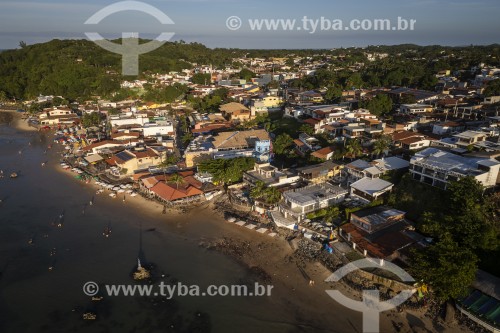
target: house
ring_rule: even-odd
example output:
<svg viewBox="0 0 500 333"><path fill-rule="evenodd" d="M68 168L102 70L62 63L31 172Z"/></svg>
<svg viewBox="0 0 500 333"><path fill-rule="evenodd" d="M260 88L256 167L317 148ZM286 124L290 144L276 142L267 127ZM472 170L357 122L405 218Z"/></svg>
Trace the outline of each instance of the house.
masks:
<svg viewBox="0 0 500 333"><path fill-rule="evenodd" d="M142 126L150 121L147 114L135 114L129 113L127 114L117 115L113 116L109 116L109 121L111 125L113 128L123 126L131 125L143 127Z"/></svg>
<svg viewBox="0 0 500 333"><path fill-rule="evenodd" d="M309 152L317 149L318 147L317 145L318 141L316 138L312 137L305 133L299 133L299 138L294 140L295 147L295 151L301 156L304 156Z"/></svg>
<svg viewBox="0 0 500 333"><path fill-rule="evenodd" d="M407 150L416 150L424 148L429 147L431 143L431 139L424 135L417 132L407 131L399 131L401 132L396 132L392 134L393 145L397 148L401 148Z"/></svg>
<svg viewBox="0 0 500 333"><path fill-rule="evenodd" d="M331 160L335 152L335 147L326 147L311 153L311 156L313 156L323 161Z"/></svg>
<svg viewBox="0 0 500 333"><path fill-rule="evenodd" d="M167 177L161 176L154 176L141 179L141 189L150 195L168 204L183 204L190 202L203 200L204 196L204 192L200 188L203 184L191 176L183 177L182 182L177 184L171 180L173 175L167 175Z"/></svg>
<svg viewBox="0 0 500 333"><path fill-rule="evenodd" d="M300 102L304 102L321 103L324 101L322 94L318 92L314 91L305 91L307 92L302 92L298 94L298 99Z"/></svg>
<svg viewBox="0 0 500 333"><path fill-rule="evenodd" d="M313 118L310 118L303 120L303 123L313 128L315 134L322 132L321 131L321 129L323 125L323 121L320 119Z"/></svg>
<svg viewBox="0 0 500 333"><path fill-rule="evenodd" d="M267 162L271 154L271 141L268 132L263 129L256 130L225 132L218 133L215 137L211 135L205 136L199 136L192 141L185 152L186 167L191 167L206 159L217 158L253 157L262 162Z"/></svg>
<svg viewBox="0 0 500 333"><path fill-rule="evenodd" d="M343 201L348 192L347 189L327 183L320 183L311 185L301 188L290 190L283 193L283 201L279 207L279 211L284 215L286 219L290 219L299 222L305 219L307 214L333 205Z"/></svg>
<svg viewBox="0 0 500 333"><path fill-rule="evenodd" d="M327 161L320 164L302 167L296 169L300 177L304 180L314 184L318 183L322 183L330 178L337 176L341 172L342 166L332 162L333 161Z"/></svg>
<svg viewBox="0 0 500 333"><path fill-rule="evenodd" d="M466 131L461 133L453 135L453 137L457 139L456 144L456 145L467 148L468 146L476 144L481 142L486 141L487 136L486 133L474 131Z"/></svg>
<svg viewBox="0 0 500 333"><path fill-rule="evenodd" d="M390 192L394 186L394 184L379 178L371 178L365 177L355 182L350 185L351 195L365 200L371 202L376 200L385 194Z"/></svg>
<svg viewBox="0 0 500 333"><path fill-rule="evenodd" d="M53 108L44 109L42 113L39 116L39 120L41 125L47 126L56 125L72 125L75 123L79 123L79 118L71 109L67 108L59 108L55 107Z"/></svg>
<svg viewBox="0 0 500 333"><path fill-rule="evenodd" d="M175 129L174 131L173 123L169 121L158 121L155 123L146 123L142 128L143 133L144 137L153 137L165 135L171 135L171 136L175 134Z"/></svg>
<svg viewBox="0 0 500 333"><path fill-rule="evenodd" d="M428 148L415 154L410 161L410 172L414 180L444 189L448 187L449 182L458 180L469 175L474 178L486 187L492 187L499 183L499 176L500 162L492 159L477 157L467 157L458 155L435 148Z"/></svg>
<svg viewBox="0 0 500 333"><path fill-rule="evenodd" d="M341 226L339 235L349 243L351 244L352 248L358 251L367 257L390 261L398 259L404 262L408 262L408 250L412 247L421 247L425 246L424 236L414 231L414 227L410 222L405 219L405 212L384 206L378 206L351 213L350 222Z"/></svg>
<svg viewBox="0 0 500 333"><path fill-rule="evenodd" d="M439 98L439 94L435 92L414 89L401 87L402 88L397 88L392 90L388 92L389 96L393 98L397 102L401 100L402 97L407 96L412 96L416 102L420 104L433 101Z"/></svg>
<svg viewBox="0 0 500 333"><path fill-rule="evenodd" d="M346 165L345 168L350 178L357 180L367 177L370 178L378 178L383 175L390 171L397 170L403 170L409 167L409 162L400 158L396 157L385 157L387 158L377 159L371 162L364 161L359 159L352 162Z"/></svg>
<svg viewBox="0 0 500 333"><path fill-rule="evenodd" d="M491 104L500 103L500 96L489 96L491 97L485 97L484 100L484 102L482 103L487 104Z"/></svg>
<svg viewBox="0 0 500 333"><path fill-rule="evenodd" d="M452 121L448 121L450 122L446 122L435 124L433 126L432 133L438 135L445 135L453 133L456 133L465 130L465 124Z"/></svg>
<svg viewBox="0 0 500 333"><path fill-rule="evenodd" d="M253 170L245 172L243 175L243 181L250 186L255 186L259 181L265 183L267 186L280 188L296 184L300 181L300 177L295 173L291 171L285 170L280 171L275 167L267 163L262 163L260 164L256 163Z"/></svg>
<svg viewBox="0 0 500 333"><path fill-rule="evenodd" d="M233 102L232 102L225 104L221 105L219 109L224 117L231 121L247 121L251 119L251 113L249 109L243 105L244 104Z"/></svg>
<svg viewBox="0 0 500 333"><path fill-rule="evenodd" d="M138 132L118 132L116 133L112 133L111 136L112 140L119 141L124 141L135 140L139 139L140 135L140 133Z"/></svg>
<svg viewBox="0 0 500 333"><path fill-rule="evenodd" d="M499 278L479 269L476 273L476 277L471 286L467 294L457 299L456 304L459 311L470 319L483 327L484 331L497 333L500 332L500 318L499 314L500 308L500 293L498 287L500 284L500 280Z"/></svg>
<svg viewBox="0 0 500 333"><path fill-rule="evenodd" d="M135 146L137 142L132 140L123 141L111 140L106 140L102 141L96 142L83 148L83 151L88 154L96 154L104 152L109 152L113 150L121 150L127 147Z"/></svg>
<svg viewBox="0 0 500 333"><path fill-rule="evenodd" d="M160 154L152 148L145 148L147 149L135 150L125 150L116 154L111 157L106 161L109 165L113 165L119 167L121 175L131 175L139 170L144 170L162 163L162 160Z"/></svg>
<svg viewBox="0 0 500 333"><path fill-rule="evenodd" d="M405 114L414 114L427 113L431 113L434 111L434 107L432 105L422 104L402 104L400 107L400 113Z"/></svg>
<svg viewBox="0 0 500 333"><path fill-rule="evenodd" d="M343 136L348 139L359 139L363 137L364 136L365 128L356 123L351 123L346 126L343 127Z"/></svg>

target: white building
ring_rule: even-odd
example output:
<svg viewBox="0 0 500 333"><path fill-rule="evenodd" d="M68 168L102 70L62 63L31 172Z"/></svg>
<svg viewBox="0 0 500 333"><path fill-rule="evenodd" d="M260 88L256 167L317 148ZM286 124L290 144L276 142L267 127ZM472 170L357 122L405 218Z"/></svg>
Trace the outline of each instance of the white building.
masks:
<svg viewBox="0 0 500 333"><path fill-rule="evenodd" d="M173 122L168 122L164 121L166 122L148 123L144 124L142 128L143 133L144 137L162 136L165 135L174 135L175 133L174 127L172 123Z"/></svg>
<svg viewBox="0 0 500 333"><path fill-rule="evenodd" d="M465 157L434 148L427 148L420 152L416 153L410 162L410 169L413 179L439 188L446 189L450 181L456 181L467 176L471 176L481 183L486 187L494 187L498 182L498 178L500 167L500 162L492 159L479 158L475 157Z"/></svg>

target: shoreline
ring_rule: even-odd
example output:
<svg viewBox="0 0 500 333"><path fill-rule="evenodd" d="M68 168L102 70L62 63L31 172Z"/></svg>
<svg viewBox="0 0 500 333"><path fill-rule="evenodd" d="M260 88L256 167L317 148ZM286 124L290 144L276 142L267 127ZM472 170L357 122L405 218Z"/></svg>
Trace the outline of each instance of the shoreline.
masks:
<svg viewBox="0 0 500 333"><path fill-rule="evenodd" d="M280 297L292 297L294 301L289 304L300 312L304 313L304 319L307 328L323 331L305 318L325 318L326 323L332 325L335 319L331 311L351 311L338 304L326 295L327 290L336 289L352 299L362 300L362 293L343 281L336 283L324 282L333 272L323 265L318 258L311 258L293 249L283 237L281 231L275 239L225 221L221 212L216 209L216 202L210 202L202 207L195 207L189 210L183 221L174 223L184 225L189 224L189 215L194 214L215 216L218 221L210 223L210 227L218 234L200 238L199 246L209 251L215 251L230 258L249 271L255 280L264 283L269 283L279 290ZM395 331L396 326L399 332L420 332L413 329L420 326L422 332L428 330L446 333L459 332L463 333L470 332L465 326L458 323L454 324L448 324L441 318L432 318L429 314L431 307L423 307L416 309L407 309L403 312L394 309L382 313L380 319L381 331ZM163 206L155 201L145 199L140 195L132 198L128 194L126 199L143 212L153 215L158 219L158 223L171 223L177 218L185 215L170 209L166 215L162 215ZM88 183L82 182L96 191L101 188L93 182ZM353 323L348 318L351 329L361 323ZM59 169L66 175L75 174L70 171ZM99 197L107 197L110 191L106 190ZM190 227L195 228L201 226L196 222ZM119 195L116 199L109 198L113 201L120 200ZM310 280L315 281L314 285L309 285ZM162 216L168 216L168 219L161 219ZM60 166L53 164L56 168Z"/></svg>
<svg viewBox="0 0 500 333"><path fill-rule="evenodd" d="M39 130L29 125L26 121L22 119L22 114L16 111L12 110L10 110L0 109L0 113L3 113L12 115L13 119L12 120L9 124L10 125L14 128L21 131L31 132L35 132Z"/></svg>
<svg viewBox="0 0 500 333"><path fill-rule="evenodd" d="M315 326L314 320L322 320L321 327L334 326L341 318L346 321L346 328L359 327L361 323L350 321L351 311L338 304L326 295L325 290L336 289L354 299L360 299L361 293L343 282L333 284L324 281L332 272L314 258L308 258L296 252L282 236L271 238L232 224L225 221L220 211L216 209L216 201L208 202L198 207L192 207L185 215L170 208L166 214L162 214L163 206L158 202L144 198L139 193L136 198L127 194L124 206L129 206L153 217L159 225L171 223L186 230L200 246L208 251L216 251L234 260L252 273L256 280L271 283L276 287L278 298L290 297L289 305L296 311L302 313L300 319L308 329L325 330ZM445 325L444 321L429 317L427 308L416 310L407 310L403 313L393 310L385 312L380 317L381 331L394 331L395 322L400 326L400 332L415 332L411 329L416 325L426 329L436 330L434 325L437 321L443 329L438 332L470 332L459 324ZM49 165L59 174L76 175L75 173L61 168L60 163L61 145L55 145L51 154L53 159ZM119 194L114 199L109 197L110 190L106 190L100 195L95 194L101 187L92 180L88 183L80 181L84 187L88 185L95 198L100 202L99 198L108 198L117 204L122 200ZM210 222L193 222L192 216L211 216ZM203 233L208 227L210 230L205 237ZM315 281L315 285L311 286L308 279ZM332 316L336 311L341 317ZM175 220L182 216L179 222ZM272 298L269 302L276 302Z"/></svg>

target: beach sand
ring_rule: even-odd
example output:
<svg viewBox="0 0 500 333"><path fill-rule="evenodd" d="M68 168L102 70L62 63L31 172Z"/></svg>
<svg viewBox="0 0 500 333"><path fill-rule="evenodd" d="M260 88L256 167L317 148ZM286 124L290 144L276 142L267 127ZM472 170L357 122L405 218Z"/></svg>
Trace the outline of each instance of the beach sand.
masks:
<svg viewBox="0 0 500 333"><path fill-rule="evenodd" d="M27 121L22 119L22 113L16 112L17 111L4 110L0 109L0 113L6 114L8 116L12 117L12 118L9 122L12 127L18 130L25 131L37 131L37 129L33 127L30 126L27 122Z"/></svg>

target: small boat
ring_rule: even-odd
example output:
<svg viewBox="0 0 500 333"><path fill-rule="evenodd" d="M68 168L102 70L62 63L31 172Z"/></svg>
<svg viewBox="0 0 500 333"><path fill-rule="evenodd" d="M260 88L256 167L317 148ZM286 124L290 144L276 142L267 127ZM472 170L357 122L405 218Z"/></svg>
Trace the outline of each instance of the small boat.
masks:
<svg viewBox="0 0 500 333"><path fill-rule="evenodd" d="M117 191L120 190L120 187L117 186L112 188L113 191Z"/></svg>
<svg viewBox="0 0 500 333"><path fill-rule="evenodd" d="M120 193L124 193L126 191L124 189L120 189L116 192Z"/></svg>
<svg viewBox="0 0 500 333"><path fill-rule="evenodd" d="M86 320L96 320L97 316L96 314L91 312L88 312L83 314L83 319Z"/></svg>
<svg viewBox="0 0 500 333"><path fill-rule="evenodd" d="M137 193L134 192L129 196L133 197L137 196Z"/></svg>
<svg viewBox="0 0 500 333"><path fill-rule="evenodd" d="M111 233L111 226L110 228L109 226L105 228L103 234L103 236L107 237L105 238L109 238L109 237Z"/></svg>
<svg viewBox="0 0 500 333"><path fill-rule="evenodd" d="M32 245L34 242L33 238L31 238L28 240L28 244Z"/></svg>
<svg viewBox="0 0 500 333"><path fill-rule="evenodd" d="M117 194L116 196L116 193L110 193L109 196L113 198L116 198Z"/></svg>
<svg viewBox="0 0 500 333"><path fill-rule="evenodd" d="M18 176L18 174L14 172L10 174L10 178L17 178Z"/></svg>

